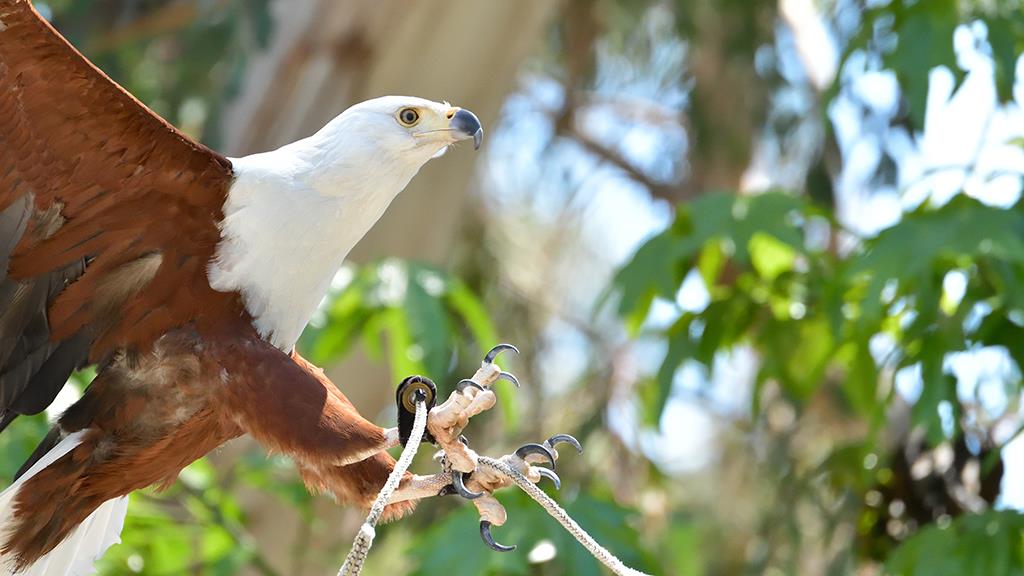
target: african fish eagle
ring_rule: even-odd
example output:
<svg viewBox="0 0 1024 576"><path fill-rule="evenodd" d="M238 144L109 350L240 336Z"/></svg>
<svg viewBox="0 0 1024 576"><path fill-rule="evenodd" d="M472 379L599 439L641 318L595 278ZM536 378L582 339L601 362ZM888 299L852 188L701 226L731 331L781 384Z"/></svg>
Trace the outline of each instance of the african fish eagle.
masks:
<svg viewBox="0 0 1024 576"><path fill-rule="evenodd" d="M399 444L399 432L366 421L321 371L294 352L295 343L347 254L424 164L460 139L480 143L483 129L469 110L418 98L387 96L351 106L312 136L270 152L229 159L194 141L156 115L90 63L49 25L26 0L0 0L0 431L19 416L47 409L74 370L95 362L99 372L82 397L62 415L0 499L0 574L79 574L91 571L92 561L118 539L130 491L173 482L182 468L228 440L247 433L269 450L292 456L308 486L367 507L395 464L384 450ZM452 466L471 473L474 464L456 438L467 417L487 407L487 403L467 400L431 431L443 448L462 453ZM384 516L396 517L411 510L417 499L439 493L450 481L407 473Z"/></svg>

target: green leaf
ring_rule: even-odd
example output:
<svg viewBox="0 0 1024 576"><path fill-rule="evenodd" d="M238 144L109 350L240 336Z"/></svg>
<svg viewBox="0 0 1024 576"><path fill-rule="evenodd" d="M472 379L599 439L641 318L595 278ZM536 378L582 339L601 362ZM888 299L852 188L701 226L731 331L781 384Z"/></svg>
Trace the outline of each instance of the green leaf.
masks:
<svg viewBox="0 0 1024 576"><path fill-rule="evenodd" d="M867 278L865 291L860 299L863 322L878 323L883 311L882 293L889 281L897 281L902 287L931 284L936 264L940 259L955 262L961 259L996 258L1020 264L1024 262L1024 218L1018 208L1002 209L985 205L976 200L960 195L936 210L925 207L905 216L903 220L879 233L876 237L865 242L864 250L849 260L845 282L855 284L856 277Z"/></svg>
<svg viewBox="0 0 1024 576"><path fill-rule="evenodd" d="M988 39L992 52L997 92L1000 102L1005 103L1013 100L1013 87L1017 60L1020 53L1019 48L1020 40L1024 34L1024 20L1019 13L1013 16L984 18L988 31Z"/></svg>
<svg viewBox="0 0 1024 576"><path fill-rule="evenodd" d="M645 423L651 426L657 426L661 416L673 389L675 373L682 363L686 360L694 357L696 350L689 332L691 324L694 318L693 314L684 314L665 334L669 344L666 355L658 371L656 393L651 400L645 403L644 417Z"/></svg>
<svg viewBox="0 0 1024 576"><path fill-rule="evenodd" d="M448 289L446 295L446 303L466 324L475 341L483 348L498 342L496 331L490 318L480 301L467 286L456 278L451 278L448 282Z"/></svg>
<svg viewBox="0 0 1024 576"><path fill-rule="evenodd" d="M564 506L570 515L599 542L617 556L627 565L639 570L651 573L655 570L655 563L641 540L641 531L636 513L615 503L611 498L592 493L584 492L576 499ZM559 548L575 554L573 563L567 563L564 574L582 574L582 566L590 566L594 574L599 573L597 563L583 547L557 524L552 519L548 518L550 528L557 530L564 545Z"/></svg>
<svg viewBox="0 0 1024 576"><path fill-rule="evenodd" d="M938 336L930 335L923 340L921 358L922 392L911 411L912 421L926 430L929 443L935 446L945 438L938 412L939 405L945 401L954 406L959 405L956 401L956 379L943 371L943 362L947 348Z"/></svg>
<svg viewBox="0 0 1024 576"><path fill-rule="evenodd" d="M470 506L465 506L457 511L446 515L442 521L434 523L418 534L414 542L410 556L418 561L419 567L409 576L423 576L441 573L452 574L489 574L487 568L493 553L479 542L478 521L475 509ZM462 542L464 545L452 546L452 542Z"/></svg>
<svg viewBox="0 0 1024 576"><path fill-rule="evenodd" d="M944 528L933 525L923 529L896 549L885 564L886 573L896 576L1024 576L1024 515L1012 510L1001 510L961 516Z"/></svg>
<svg viewBox="0 0 1024 576"><path fill-rule="evenodd" d="M656 236L641 246L626 266L618 272L613 282L620 292L620 298L618 308L620 315L631 318L629 327L634 334L639 330L640 325L645 318L655 296L672 299L682 278L673 273L679 255L679 242L669 231Z"/></svg>
<svg viewBox="0 0 1024 576"><path fill-rule="evenodd" d="M309 339L310 359L314 362L322 364L342 356L350 350L354 343L358 341L361 333L376 311L374 304L368 298L372 284L370 276L363 269L343 291L335 296L327 311L327 322L324 328L319 330Z"/></svg>
<svg viewBox="0 0 1024 576"><path fill-rule="evenodd" d="M811 208L804 200L779 192L767 192L762 194L742 196L724 193L706 194L679 208L676 219L668 230L646 242L617 274L613 283L620 295L618 311L633 335L638 332L655 297L672 301L686 275L697 265L710 291L727 257L744 264L750 264L750 247L752 239L758 235L771 237L775 242L798 252L804 250L803 235L799 220ZM760 249L771 249L763 239L753 243ZM780 254L776 248L774 253L761 256L778 258Z"/></svg>
<svg viewBox="0 0 1024 576"><path fill-rule="evenodd" d="M702 555L702 539L698 523L681 520L676 520L671 526L666 540L668 549L667 554L675 576L701 576L705 573Z"/></svg>
<svg viewBox="0 0 1024 576"><path fill-rule="evenodd" d="M885 66L895 71L908 104L910 118L915 128L923 130L928 90L929 72L936 66L946 66L960 82L965 74L957 66L953 43L953 34L959 22L959 9L957 0L921 0L907 7L907 0L895 0L898 4L892 9L895 15L896 48L884 57Z"/></svg>
<svg viewBox="0 0 1024 576"><path fill-rule="evenodd" d="M843 351L849 356L846 377L842 383L843 392L850 404L859 415L873 419L878 416L880 411L877 386L878 386L879 370L871 354L868 340L862 340L850 343Z"/></svg>
<svg viewBox="0 0 1024 576"><path fill-rule="evenodd" d="M389 259L364 266L357 271L352 281L334 297L326 311L327 320L322 328L311 330L304 336L303 344L311 350L310 357L315 363L324 364L336 361L362 339L369 357L375 359L381 358L386 343L389 364L396 379L418 372L439 380L447 377L451 359L466 328L481 349L497 342L494 328L482 304L464 284L440 270L426 264Z"/></svg>
<svg viewBox="0 0 1024 576"><path fill-rule="evenodd" d="M421 266L409 265L408 270L409 275L404 306L404 311L410 331L410 349L407 354L415 350L420 357L428 377L439 379L444 376L452 354L449 344L449 325L442 298L446 289L444 280L440 274Z"/></svg>
<svg viewBox="0 0 1024 576"><path fill-rule="evenodd" d="M718 280L720 274L726 262L726 258L720 241L709 241L704 246L700 253L697 266L701 277L705 285L709 291L713 290Z"/></svg>
<svg viewBox="0 0 1024 576"><path fill-rule="evenodd" d="M821 383L824 372L832 357L835 345L830 328L824 318L817 317L799 321L772 322L761 335L760 344L767 353L762 366L763 377L776 377L792 398L802 401L808 399Z"/></svg>
<svg viewBox="0 0 1024 576"><path fill-rule="evenodd" d="M6 487L8 482L27 459L50 428L45 414L39 414L34 416L19 416L0 436L0 488Z"/></svg>
<svg viewBox="0 0 1024 576"><path fill-rule="evenodd" d="M388 359L394 375L402 375L422 374L426 371L421 358L416 353L419 348L414 348L415 344L409 325L408 318L403 308L390 308L381 315L388 339Z"/></svg>
<svg viewBox="0 0 1024 576"><path fill-rule="evenodd" d="M755 232L749 242L749 248L752 265L761 277L769 281L774 281L780 274L792 270L796 260L796 251L790 246L769 235L762 232Z"/></svg>
<svg viewBox="0 0 1024 576"><path fill-rule="evenodd" d="M1018 368L1024 369L1024 347L1020 346L1024 339L1024 327L1010 320L1004 310L998 310L991 313L984 318L974 335L978 342L986 346L1001 346L1007 351L1017 364Z"/></svg>

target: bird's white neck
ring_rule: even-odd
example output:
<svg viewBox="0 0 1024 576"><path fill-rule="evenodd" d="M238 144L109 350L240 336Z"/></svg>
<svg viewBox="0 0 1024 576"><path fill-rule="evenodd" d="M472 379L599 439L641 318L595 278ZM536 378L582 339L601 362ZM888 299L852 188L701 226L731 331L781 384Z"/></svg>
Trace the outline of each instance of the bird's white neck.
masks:
<svg viewBox="0 0 1024 576"><path fill-rule="evenodd" d="M210 285L217 290L239 292L259 334L281 350L290 351L328 289L332 278L349 252L379 218L391 202L435 151L422 151L423 158L398 157L363 142L350 142L339 134L345 134L344 114L313 136L271 152L232 159L236 179L230 188L221 225L221 241L208 269Z"/></svg>

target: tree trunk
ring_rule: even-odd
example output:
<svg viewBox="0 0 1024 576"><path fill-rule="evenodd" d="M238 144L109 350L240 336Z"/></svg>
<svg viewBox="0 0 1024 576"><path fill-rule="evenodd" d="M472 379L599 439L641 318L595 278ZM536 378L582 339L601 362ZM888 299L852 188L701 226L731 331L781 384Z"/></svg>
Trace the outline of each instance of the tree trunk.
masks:
<svg viewBox="0 0 1024 576"><path fill-rule="evenodd" d="M691 169L684 186L688 197L716 190L740 190L744 174L750 165L755 144L762 126L769 87L755 68L755 53L764 44L771 41L774 33L776 6L774 0L754 0L748 3L723 4L709 0L696 0L689 4L689 13L682 16L694 19L688 70L694 79L689 120L693 145L689 162Z"/></svg>

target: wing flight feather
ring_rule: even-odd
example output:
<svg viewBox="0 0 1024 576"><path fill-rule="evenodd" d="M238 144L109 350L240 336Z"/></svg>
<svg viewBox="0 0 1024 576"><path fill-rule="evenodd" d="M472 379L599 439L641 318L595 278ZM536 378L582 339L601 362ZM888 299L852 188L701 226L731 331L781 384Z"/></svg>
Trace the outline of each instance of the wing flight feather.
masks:
<svg viewBox="0 0 1024 576"><path fill-rule="evenodd" d="M26 0L0 0L0 385L0 431L13 413L32 413L48 405L73 369L122 348L145 351L162 333L190 323L201 329L237 319L243 314L235 296L211 290L204 271L219 239L218 221L232 178L231 161L192 140L162 119L90 63L48 24Z"/></svg>

